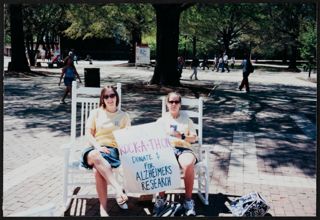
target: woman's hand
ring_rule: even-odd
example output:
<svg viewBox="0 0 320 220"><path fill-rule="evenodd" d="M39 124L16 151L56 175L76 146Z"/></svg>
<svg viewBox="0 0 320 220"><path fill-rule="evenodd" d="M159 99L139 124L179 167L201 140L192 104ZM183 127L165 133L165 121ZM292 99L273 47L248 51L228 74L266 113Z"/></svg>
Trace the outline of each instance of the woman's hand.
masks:
<svg viewBox="0 0 320 220"><path fill-rule="evenodd" d="M181 133L177 131L173 131L171 134L171 136L181 139L182 138L182 134Z"/></svg>
<svg viewBox="0 0 320 220"><path fill-rule="evenodd" d="M109 154L110 152L110 150L106 147L98 147L97 150L101 152L103 152Z"/></svg>

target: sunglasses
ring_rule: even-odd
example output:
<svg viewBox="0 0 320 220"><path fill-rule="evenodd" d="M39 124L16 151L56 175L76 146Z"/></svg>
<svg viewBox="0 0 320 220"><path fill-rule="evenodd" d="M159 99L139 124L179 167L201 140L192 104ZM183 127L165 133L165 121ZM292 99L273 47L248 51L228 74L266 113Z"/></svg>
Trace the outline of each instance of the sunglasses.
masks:
<svg viewBox="0 0 320 220"><path fill-rule="evenodd" d="M173 103L178 104L180 104L180 101L168 101L168 103L173 104Z"/></svg>
<svg viewBox="0 0 320 220"><path fill-rule="evenodd" d="M116 96L117 95L113 93L113 94L108 95L104 95L104 97L103 98L107 100L109 98L115 98Z"/></svg>

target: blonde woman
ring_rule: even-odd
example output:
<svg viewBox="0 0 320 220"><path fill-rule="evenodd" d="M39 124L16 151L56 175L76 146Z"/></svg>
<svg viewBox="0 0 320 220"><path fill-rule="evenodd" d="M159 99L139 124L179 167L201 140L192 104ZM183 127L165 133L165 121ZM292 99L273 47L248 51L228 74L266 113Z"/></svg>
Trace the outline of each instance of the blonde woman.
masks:
<svg viewBox="0 0 320 220"><path fill-rule="evenodd" d="M194 202L192 199L192 193L195 175L194 170L194 166L197 161L197 159L191 148L191 143L196 142L197 138L196 130L195 130L193 122L188 116L180 111L181 107L181 94L174 92L172 92L167 95L166 100L166 104L169 111L162 117L157 120L166 132L168 134L171 136L171 143L174 148L174 152L178 162L183 172L185 188L185 200L183 204L185 211L185 216L195 216L196 214L194 207ZM160 192L156 200L153 211L155 215L158 215L163 209L166 202L164 198L165 196L165 192Z"/></svg>

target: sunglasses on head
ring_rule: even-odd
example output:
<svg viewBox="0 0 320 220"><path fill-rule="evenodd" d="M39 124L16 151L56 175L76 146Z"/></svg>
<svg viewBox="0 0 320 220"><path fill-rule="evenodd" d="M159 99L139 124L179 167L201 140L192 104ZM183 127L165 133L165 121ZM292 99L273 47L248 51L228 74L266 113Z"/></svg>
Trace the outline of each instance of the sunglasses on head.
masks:
<svg viewBox="0 0 320 220"><path fill-rule="evenodd" d="M173 104L173 103L178 104L181 102L177 100L178 101L168 101L168 103Z"/></svg>
<svg viewBox="0 0 320 220"><path fill-rule="evenodd" d="M110 97L111 98L115 98L116 96L117 95L113 93L114 94L107 95L103 95L105 96L102 98L107 99Z"/></svg>

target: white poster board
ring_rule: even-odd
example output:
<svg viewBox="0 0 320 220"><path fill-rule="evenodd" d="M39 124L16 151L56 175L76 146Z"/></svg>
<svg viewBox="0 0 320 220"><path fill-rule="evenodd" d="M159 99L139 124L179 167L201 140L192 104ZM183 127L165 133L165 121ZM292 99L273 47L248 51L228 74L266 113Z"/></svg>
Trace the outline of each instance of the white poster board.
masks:
<svg viewBox="0 0 320 220"><path fill-rule="evenodd" d="M150 48L147 46L142 46L136 45L136 56L135 56L136 58L135 63L138 64L150 64Z"/></svg>
<svg viewBox="0 0 320 220"><path fill-rule="evenodd" d="M154 193L176 188L180 187L180 169L174 154L173 148L169 142L169 138L157 123L149 123L147 124L139 125L115 131L113 133L118 144L118 148L122 167L124 172L124 183L126 192L146 194Z"/></svg>

